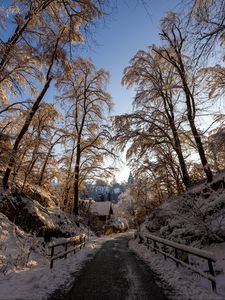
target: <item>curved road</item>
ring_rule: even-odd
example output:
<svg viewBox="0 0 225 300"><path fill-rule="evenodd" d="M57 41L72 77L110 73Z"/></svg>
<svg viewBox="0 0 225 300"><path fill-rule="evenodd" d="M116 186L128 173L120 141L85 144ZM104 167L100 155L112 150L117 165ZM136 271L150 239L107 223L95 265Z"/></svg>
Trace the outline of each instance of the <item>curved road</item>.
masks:
<svg viewBox="0 0 225 300"><path fill-rule="evenodd" d="M167 300L162 291L154 281L154 274L143 261L138 258L128 247L128 238L123 237L119 237L116 239L105 242L100 250L98 251L93 260L88 262L81 271L79 275L75 280L72 289L66 294L59 290L48 300L129 300Z"/></svg>

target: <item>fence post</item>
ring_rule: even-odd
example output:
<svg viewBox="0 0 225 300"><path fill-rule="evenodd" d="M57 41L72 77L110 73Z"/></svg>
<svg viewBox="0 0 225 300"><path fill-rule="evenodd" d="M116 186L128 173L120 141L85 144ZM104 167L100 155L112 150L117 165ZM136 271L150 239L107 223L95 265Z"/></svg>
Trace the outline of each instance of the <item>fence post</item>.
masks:
<svg viewBox="0 0 225 300"><path fill-rule="evenodd" d="M54 268L53 267L53 261L55 260L51 259L50 264L50 269Z"/></svg>
<svg viewBox="0 0 225 300"><path fill-rule="evenodd" d="M80 235L80 251L82 247L82 235Z"/></svg>
<svg viewBox="0 0 225 300"><path fill-rule="evenodd" d="M53 257L54 253L54 246L52 246L51 251L51 257Z"/></svg>
<svg viewBox="0 0 225 300"><path fill-rule="evenodd" d="M215 276L214 269L213 270L212 260L208 259L208 261L209 271L212 276ZM216 282L212 281L211 282L212 286L212 290L215 291L216 291Z"/></svg>
<svg viewBox="0 0 225 300"><path fill-rule="evenodd" d="M189 264L189 256L187 252L183 251L182 252L181 257L182 261L188 264Z"/></svg>
<svg viewBox="0 0 225 300"><path fill-rule="evenodd" d="M76 245L76 241L73 242L74 251L74 255L76 252L76 248L75 247Z"/></svg>
<svg viewBox="0 0 225 300"><path fill-rule="evenodd" d="M166 246L167 245L163 244L163 248L162 246L164 252L168 251L167 250ZM164 254L164 258L166 261L167 257L166 254Z"/></svg>
<svg viewBox="0 0 225 300"><path fill-rule="evenodd" d="M178 259L179 259L177 248L175 248L175 258ZM179 267L179 264L177 260L176 262L176 266Z"/></svg>
<svg viewBox="0 0 225 300"><path fill-rule="evenodd" d="M154 250L156 255L157 253L157 247L158 249L156 241L153 241L154 245Z"/></svg>
<svg viewBox="0 0 225 300"><path fill-rule="evenodd" d="M51 249L51 258L53 257L54 253L54 246L52 246ZM55 260L51 259L50 263L50 269L54 268L53 267L53 261Z"/></svg>

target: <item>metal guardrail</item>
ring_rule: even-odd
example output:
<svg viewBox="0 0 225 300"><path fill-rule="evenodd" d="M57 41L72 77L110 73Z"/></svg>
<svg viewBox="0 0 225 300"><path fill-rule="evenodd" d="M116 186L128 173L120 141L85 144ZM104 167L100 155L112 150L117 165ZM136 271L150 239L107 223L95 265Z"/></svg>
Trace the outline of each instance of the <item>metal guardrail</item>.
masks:
<svg viewBox="0 0 225 300"><path fill-rule="evenodd" d="M72 252L75 254L77 250L78 249L82 249L80 248L85 247L86 237L86 235L85 234L81 234L67 239L62 242L50 244L49 249L51 249L51 255L50 253L51 258L50 263L50 268L53 268L53 264L54 260L61 258L67 258L67 254L72 253ZM55 248L59 247L63 246L64 246L64 251L56 254L53 252L55 252ZM68 250L68 246L71 246L72 248Z"/></svg>
<svg viewBox="0 0 225 300"><path fill-rule="evenodd" d="M214 291L216 291L216 284L215 273L213 267L213 262L217 262L215 256L210 252L184 245L171 241L162 238L149 234L143 237L139 232L139 237L144 243L148 249L150 248L156 253L158 252L164 255L164 259L169 258L176 262L176 266L179 267L181 265L187 268L211 281L212 289ZM189 259L188 254L190 254L204 259L208 261L209 273L204 272L189 264ZM174 256L166 251L168 246L174 249ZM162 245L161 250L157 243ZM180 251L180 256L178 251L178 250Z"/></svg>

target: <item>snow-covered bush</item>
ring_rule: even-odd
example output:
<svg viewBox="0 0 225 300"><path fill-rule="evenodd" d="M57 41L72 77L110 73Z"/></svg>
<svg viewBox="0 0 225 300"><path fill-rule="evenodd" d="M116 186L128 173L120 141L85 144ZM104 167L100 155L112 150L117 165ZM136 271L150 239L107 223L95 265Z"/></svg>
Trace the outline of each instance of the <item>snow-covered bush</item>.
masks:
<svg viewBox="0 0 225 300"><path fill-rule="evenodd" d="M128 222L124 217L112 216L109 222L109 226L110 224L113 228L115 233L116 232L125 232L129 227Z"/></svg>

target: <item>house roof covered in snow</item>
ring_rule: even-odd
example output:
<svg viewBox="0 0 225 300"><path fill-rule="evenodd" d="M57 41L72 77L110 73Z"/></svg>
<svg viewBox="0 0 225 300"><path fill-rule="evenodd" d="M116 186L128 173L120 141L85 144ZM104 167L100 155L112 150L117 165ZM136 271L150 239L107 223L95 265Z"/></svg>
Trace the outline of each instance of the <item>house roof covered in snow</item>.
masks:
<svg viewBox="0 0 225 300"><path fill-rule="evenodd" d="M91 213L96 214L100 216L106 216L110 214L111 201L110 203L110 201L106 201L104 202L93 202L91 205Z"/></svg>

